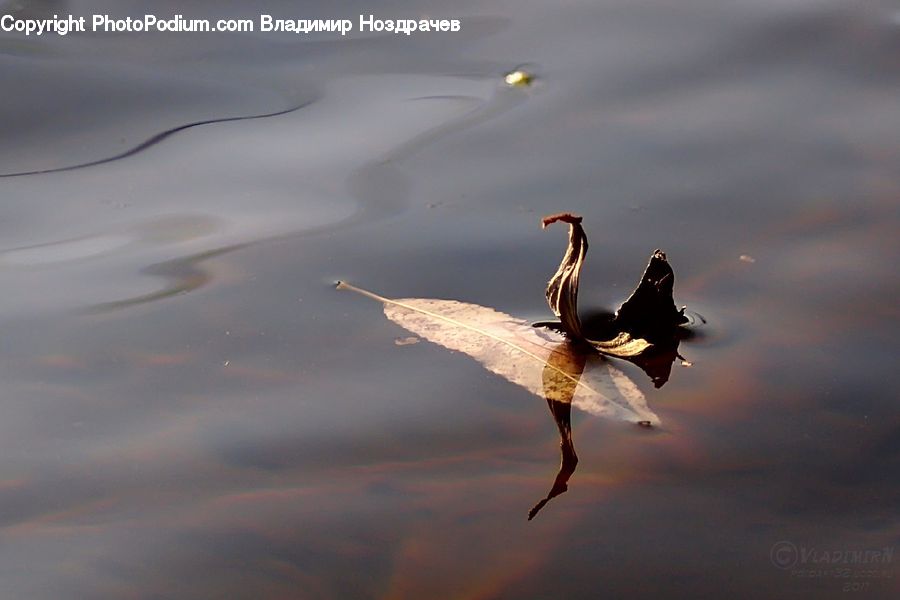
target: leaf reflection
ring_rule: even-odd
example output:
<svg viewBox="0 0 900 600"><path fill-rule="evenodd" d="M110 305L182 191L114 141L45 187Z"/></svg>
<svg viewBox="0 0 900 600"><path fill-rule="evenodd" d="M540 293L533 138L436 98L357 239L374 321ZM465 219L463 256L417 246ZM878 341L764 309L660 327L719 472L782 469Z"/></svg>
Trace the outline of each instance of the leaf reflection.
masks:
<svg viewBox="0 0 900 600"><path fill-rule="evenodd" d="M544 394L551 414L559 430L560 438L561 461L559 470L547 496L536 504L528 513L528 520L532 520L551 499L567 491L569 479L576 469L578 461L572 438L571 425L571 412L572 400L577 388L577 384L584 370L586 358L571 341L565 341L556 347L543 371ZM562 376L564 372L568 377Z"/></svg>
<svg viewBox="0 0 900 600"><path fill-rule="evenodd" d="M574 445L571 427L571 411L573 398L578 390L578 384L588 361L604 360L577 342L566 340L555 347L549 357L542 374L544 396L559 433L561 458L559 469L548 493L528 513L528 520L532 520L546 505L549 501L567 491L569 479L574 473L578 464L578 459ZM642 369L651 379L657 388L662 387L668 380L674 360L680 357L677 350L681 338L674 338L664 345L656 346L651 353L627 359Z"/></svg>

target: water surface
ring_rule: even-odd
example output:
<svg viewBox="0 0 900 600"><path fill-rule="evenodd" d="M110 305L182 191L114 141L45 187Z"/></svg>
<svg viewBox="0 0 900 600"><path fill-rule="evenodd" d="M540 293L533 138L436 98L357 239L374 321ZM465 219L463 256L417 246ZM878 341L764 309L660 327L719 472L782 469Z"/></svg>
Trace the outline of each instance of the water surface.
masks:
<svg viewBox="0 0 900 600"><path fill-rule="evenodd" d="M314 17L460 17L464 29L457 35L81 35L53 38L0 37L0 421L0 596L12 598L520 598L675 597L844 598L891 598L900 590L897 558L869 565L803 562L801 550L847 552L898 548L900 448L897 304L900 39L895 7L886 2L573 2L562 3L367 3L303 6ZM539 321L549 317L542 291L564 248L563 230L540 231L539 216L562 210L581 213L591 242L580 298L585 310L613 309L629 294L653 249L664 248L676 272L675 300L708 317L699 335L682 343L668 383L659 388L635 365L618 365L641 387L663 424L654 431L573 412L573 439L580 461L567 487L529 523L526 512L550 490L560 464L559 433L545 401L487 372L468 358L427 343L396 345L409 334L384 318L377 303L332 289L340 278L391 296L454 298ZM70 2L0 3L32 12L143 14L145 3ZM185 16L231 17L297 13L294 3L267 2L252 13L234 3L205 2ZM537 76L530 88L505 87L502 75L521 64ZM153 3L154 13L176 12L175 3Z"/></svg>

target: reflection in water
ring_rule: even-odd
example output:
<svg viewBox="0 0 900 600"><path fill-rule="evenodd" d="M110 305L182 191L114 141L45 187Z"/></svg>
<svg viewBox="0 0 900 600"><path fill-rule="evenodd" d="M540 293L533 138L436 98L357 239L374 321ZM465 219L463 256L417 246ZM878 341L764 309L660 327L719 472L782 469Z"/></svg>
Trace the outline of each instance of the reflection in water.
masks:
<svg viewBox="0 0 900 600"><path fill-rule="evenodd" d="M667 336L657 335L652 347L639 355L630 357L618 357L639 367L651 380L657 389L663 386L670 378L672 365L676 359L685 360L678 351L681 341L693 339L700 334L693 328L706 323L701 316L692 313L689 325L674 327ZM608 336L615 317L612 313L602 312L588 315L581 324L586 334L602 340L602 336ZM560 332L562 328L558 322L542 322L534 323L534 327L541 327Z"/></svg>
<svg viewBox="0 0 900 600"><path fill-rule="evenodd" d="M656 389L660 388L669 380L673 363L677 360L684 360L679 351L680 342L692 339L699 335L697 328L705 324L705 320L694 313L689 313L688 324L671 328L667 333L657 330L653 338L653 346L642 354L632 357L619 357L637 366L650 378ZM606 335L615 318L614 314L607 312L596 312L585 317L583 321L583 328L588 336L599 336ZM553 323L540 323L536 325L555 327Z"/></svg>
<svg viewBox="0 0 900 600"><path fill-rule="evenodd" d="M677 360L685 361L686 359L678 352L681 341L688 341L702 335L694 327L705 323L698 314L696 323L689 328L683 326L674 328L670 335L664 339L658 338L650 350L639 356L624 358L641 369L651 380L657 389L662 387L669 380L673 363Z"/></svg>
<svg viewBox="0 0 900 600"><path fill-rule="evenodd" d="M674 361L678 358L682 358L678 353L678 347L680 340L676 338L672 340L669 344L656 346L652 352L634 358L629 361L641 368L652 381L656 388L662 387L669 379Z"/></svg>
<svg viewBox="0 0 900 600"><path fill-rule="evenodd" d="M529 511L528 520L532 520L550 500L567 491L569 479L574 472L578 463L571 432L571 412L572 400L585 367L588 356L596 356L592 348L566 340L554 348L543 371L544 395L560 435L561 462L559 470L548 494ZM695 331L679 326L671 326L667 334L662 326L654 329L654 345L651 350L637 356L622 358L641 368L658 389L669 380L673 363L677 359L684 360L678 352L680 341L693 337ZM590 336L593 327L599 328L608 327L614 316L610 313L600 313L585 320L582 324L586 334ZM694 318L686 318L685 322L693 324L705 323L699 315ZM536 324L554 328L554 324ZM646 273L641 284L646 280Z"/></svg>
<svg viewBox="0 0 900 600"><path fill-rule="evenodd" d="M558 428L560 436L561 462L559 471L547 496L535 505L528 513L528 520L533 519L542 508L553 498L568 490L567 482L576 469L578 460L574 447L571 430L571 411L572 399L585 366L586 356L572 343L567 341L558 345L551 354L543 373L544 393L552 416Z"/></svg>
<svg viewBox="0 0 900 600"><path fill-rule="evenodd" d="M554 348L543 371L544 395L560 436L561 460L559 470L546 497L538 502L528 513L528 519L532 520L550 500L568 490L568 482L577 467L578 459L574 446L571 428L571 413L572 401L585 368L588 356L596 356L593 350L567 340ZM675 333L668 345L662 345L652 352L628 360L644 370L658 389L668 381L673 361L680 356L677 351L681 336L687 335Z"/></svg>

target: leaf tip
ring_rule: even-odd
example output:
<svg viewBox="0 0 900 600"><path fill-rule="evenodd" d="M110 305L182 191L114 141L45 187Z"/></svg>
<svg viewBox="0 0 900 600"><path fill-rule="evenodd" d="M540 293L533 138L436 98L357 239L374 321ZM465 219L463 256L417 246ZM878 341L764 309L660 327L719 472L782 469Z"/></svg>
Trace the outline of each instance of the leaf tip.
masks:
<svg viewBox="0 0 900 600"><path fill-rule="evenodd" d="M545 228L555 222L560 221L572 224L579 224L583 221L581 216L566 212L554 214L543 217L541 221L542 228Z"/></svg>

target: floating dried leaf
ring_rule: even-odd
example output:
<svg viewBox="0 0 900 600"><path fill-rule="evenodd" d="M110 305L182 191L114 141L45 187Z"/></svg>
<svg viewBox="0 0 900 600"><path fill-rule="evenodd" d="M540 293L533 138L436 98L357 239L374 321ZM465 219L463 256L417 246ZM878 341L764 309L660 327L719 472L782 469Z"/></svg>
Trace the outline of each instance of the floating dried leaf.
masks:
<svg viewBox="0 0 900 600"><path fill-rule="evenodd" d="M538 396L571 403L580 409L595 415L630 421L649 420L656 424L660 420L648 407L643 393L624 373L593 353L586 355L584 373L577 378L559 363L571 360L560 348L567 347L563 336L554 332L536 329L526 322L491 308L452 300L417 298L389 299L341 281L336 287L354 291L383 303L385 316L417 336L452 350L464 353L478 361L488 370L524 388ZM548 368L555 378L547 377Z"/></svg>
<svg viewBox="0 0 900 600"><path fill-rule="evenodd" d="M638 285L631 295L616 312L615 327L619 330L653 342L669 339L676 328L688 322L688 318L684 314L684 309L678 310L673 299L674 273L667 260L665 253L657 248L652 255Z"/></svg>
<svg viewBox="0 0 900 600"><path fill-rule="evenodd" d="M592 414L633 421L641 427L649 428L659 423L658 417L650 410L642 393L626 375L608 363L600 354L626 358L644 370L658 388L666 382L677 352L679 326L688 322L683 309L677 311L673 299L674 274L662 250L654 252L636 289L604 327L600 335L587 334L577 311L579 278L588 246L580 217L567 212L542 218L543 227L559 221L569 223L569 243L558 269L547 285L546 295L549 306L561 322L529 325L524 321L490 308L452 300L418 298L390 299L340 281L336 288L351 290L381 302L389 319L422 338L452 350L464 353L481 363L486 369L546 399L560 435L561 463L551 489L527 514L530 521L553 498L567 491L568 482L578 463L572 438L570 413L573 405ZM408 337L394 340L397 345L415 344L420 338ZM643 354L657 342L661 345L658 352ZM691 366L691 362L682 359L682 366Z"/></svg>
<svg viewBox="0 0 900 600"><path fill-rule="evenodd" d="M569 240L567 248L559 267L547 285L546 296L551 310L560 319L562 328L573 340L586 342L603 354L620 357L631 357L639 355L653 345L645 339L635 337L628 331L620 330L608 339L604 340L589 339L584 333L577 309L579 278L588 247L587 237L581 225L582 217L568 213L560 213L542 218L542 226L546 227L554 222L564 222L569 224Z"/></svg>
<svg viewBox="0 0 900 600"><path fill-rule="evenodd" d="M563 258L556 272L548 283L545 294L549 305L552 311L561 321L563 330L576 340L584 339L580 320L577 309L577 303L580 273L588 247L587 238L581 225L582 218L568 213L547 216L542 219L542 228L558 221L566 222L570 225L569 236L569 242Z"/></svg>
<svg viewBox="0 0 900 600"><path fill-rule="evenodd" d="M676 327L689 322L683 311L676 310L672 295L674 283L674 274L662 250L656 250L651 256L647 267L635 290L616 312L615 317L604 330L605 337L598 339L584 331L577 309L579 277L588 247L587 237L581 224L582 217L569 213L560 213L542 218L542 227L557 222L569 223L569 239L567 248L557 271L547 284L546 295L550 308L559 319L561 328L574 340L588 343L601 353L624 358L635 358L653 346L655 340L666 342L672 339L673 331Z"/></svg>

